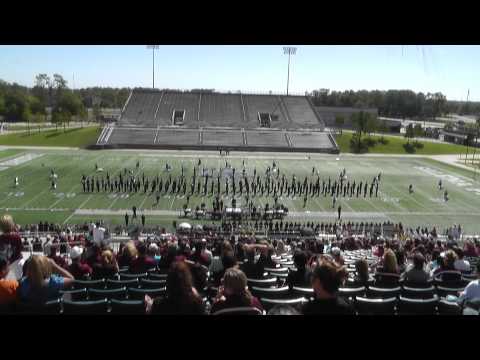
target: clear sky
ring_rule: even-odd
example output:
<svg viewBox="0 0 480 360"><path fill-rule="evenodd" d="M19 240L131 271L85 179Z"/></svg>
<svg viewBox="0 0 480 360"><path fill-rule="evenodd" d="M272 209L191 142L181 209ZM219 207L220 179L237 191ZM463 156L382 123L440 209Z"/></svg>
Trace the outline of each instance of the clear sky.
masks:
<svg viewBox="0 0 480 360"><path fill-rule="evenodd" d="M297 93L323 88L338 90L410 89L415 91L432 92L440 91L452 100L466 100L468 89L471 101L480 101L480 46L333 46L309 46L295 45L299 48L291 61L290 92ZM160 46L155 55L155 87L175 89L210 88L218 90L266 91L281 92L286 91L287 60L280 45L224 46ZM0 46L0 79L29 86L33 85L37 73L60 74L67 80L70 87L110 86L115 87L150 87L152 83L152 51L140 45L130 46Z"/></svg>

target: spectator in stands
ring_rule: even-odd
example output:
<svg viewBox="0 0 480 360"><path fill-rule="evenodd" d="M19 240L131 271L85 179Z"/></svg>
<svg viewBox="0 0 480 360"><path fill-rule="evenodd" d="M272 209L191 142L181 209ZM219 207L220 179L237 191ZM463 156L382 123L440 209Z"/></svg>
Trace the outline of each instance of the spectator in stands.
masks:
<svg viewBox="0 0 480 360"><path fill-rule="evenodd" d="M353 279L354 285L355 286L367 286L373 283L374 280L372 276L370 275L368 262L364 259L360 259L355 262L355 265L356 273Z"/></svg>
<svg viewBox="0 0 480 360"><path fill-rule="evenodd" d="M354 315L353 307L342 298L338 297L338 290L347 276L347 272L345 268L339 265L335 262L325 257L322 257L313 272L312 277L312 285L315 295L315 299L310 301L303 306L302 313L305 315Z"/></svg>
<svg viewBox="0 0 480 360"><path fill-rule="evenodd" d="M55 261L55 263L61 267L66 269L68 267L65 258L63 258L60 254L59 248L59 244L57 241L56 243L52 243L48 257L54 261Z"/></svg>
<svg viewBox="0 0 480 360"><path fill-rule="evenodd" d="M431 256L431 260L428 264L426 270L431 274L429 275L433 275L434 271L439 267L442 260L442 259L440 256L440 250L436 248L432 251Z"/></svg>
<svg viewBox="0 0 480 360"><path fill-rule="evenodd" d="M18 291L20 296L21 301L38 304L41 304L47 301L56 299L60 297L59 291L69 287L73 283L74 277L66 270L59 266L50 258L40 255L32 255L29 259L26 266L26 274L20 282Z"/></svg>
<svg viewBox="0 0 480 360"><path fill-rule="evenodd" d="M230 269L231 268L238 268L238 266L236 258L233 253L234 252L228 252L223 255L221 259L222 263L222 270L213 274L212 274L214 286L219 286L224 275L226 270Z"/></svg>
<svg viewBox="0 0 480 360"><path fill-rule="evenodd" d="M283 240L279 240L277 243L276 251L276 255L279 256L280 256L286 253L287 252L286 249L285 244Z"/></svg>
<svg viewBox="0 0 480 360"><path fill-rule="evenodd" d="M240 266L240 268L245 274L249 279L258 279L263 277L263 271L259 273L259 270L255 263L255 249L252 247L245 247L245 251L246 257L245 261Z"/></svg>
<svg viewBox="0 0 480 360"><path fill-rule="evenodd" d="M479 301L480 299L480 262L478 262L477 265L477 279L472 281L465 287L464 291L460 293L459 302L461 303L475 301Z"/></svg>
<svg viewBox="0 0 480 360"><path fill-rule="evenodd" d="M398 274L399 272L398 268L397 259L394 252L390 249L386 249L384 253L383 258L382 267L379 269L376 270L383 273L392 274Z"/></svg>
<svg viewBox="0 0 480 360"><path fill-rule="evenodd" d="M0 229L2 233L0 236L0 254L5 256L10 264L14 263L14 262L19 260L22 256L21 252L22 250L22 243L21 238L17 231L17 229L12 217L9 215L3 215L0 219Z"/></svg>
<svg viewBox="0 0 480 360"><path fill-rule="evenodd" d="M157 266L161 258L160 254L160 250L157 244L155 243L150 243L148 246L147 255L152 258L153 258L155 262L155 266Z"/></svg>
<svg viewBox="0 0 480 360"><path fill-rule="evenodd" d="M225 240L221 245L220 247L220 251L217 256L214 256L211 263L210 268L211 273L215 274L220 272L224 270L222 263L222 258L225 253L233 254L233 248L230 242Z"/></svg>
<svg viewBox="0 0 480 360"><path fill-rule="evenodd" d="M267 315L301 315L300 312L293 307L289 305L277 305L268 311Z"/></svg>
<svg viewBox="0 0 480 360"><path fill-rule="evenodd" d="M296 250L293 256L294 263L297 270L295 271L291 271L288 275L287 279L287 283L290 288L294 287L309 287L311 283L311 270L307 268L307 257L305 252L300 250Z"/></svg>
<svg viewBox="0 0 480 360"><path fill-rule="evenodd" d="M161 270L168 270L173 262L174 262L176 257L177 257L177 248L176 246L172 244L173 245L169 245L167 249L166 254L162 256L159 263L158 264L158 268Z"/></svg>
<svg viewBox="0 0 480 360"><path fill-rule="evenodd" d="M223 279L223 286L220 287L217 295L212 306L211 313L214 313L220 310L239 307L255 307L263 311L263 307L258 299L251 294L247 286L247 278L243 272L236 268L231 268L226 270Z"/></svg>
<svg viewBox="0 0 480 360"><path fill-rule="evenodd" d="M448 250L443 254L443 258L439 266L434 272L434 276L446 282L455 282L461 280L461 272L455 269L455 262L457 259L456 253L452 250Z"/></svg>
<svg viewBox="0 0 480 360"><path fill-rule="evenodd" d="M13 303L16 299L17 293L17 289L19 285L16 280L6 280L5 278L9 271L9 266L8 259L4 255L0 255L0 305L4 305Z"/></svg>
<svg viewBox="0 0 480 360"><path fill-rule="evenodd" d="M470 239L466 241L464 245L464 256L469 257L476 257L477 255L474 242Z"/></svg>
<svg viewBox="0 0 480 360"><path fill-rule="evenodd" d="M398 266L398 273L401 274L405 272L407 267L405 255L405 251L401 249L400 249L395 252Z"/></svg>
<svg viewBox="0 0 480 360"><path fill-rule="evenodd" d="M413 267L401 275L406 284L426 285L430 277L428 273L424 270L425 262L425 258L420 252L416 252L413 257Z"/></svg>
<svg viewBox="0 0 480 360"><path fill-rule="evenodd" d="M186 262L181 261L173 263L167 277L166 291L167 291L166 297L162 298L151 299L148 295L145 298L147 313L163 315L201 315L205 314L205 307L202 300L193 285L191 272Z"/></svg>
<svg viewBox="0 0 480 360"><path fill-rule="evenodd" d="M344 264L344 260L341 254L341 252L340 248L336 247L333 247L331 251L332 256L334 260L335 261L341 266L345 265Z"/></svg>
<svg viewBox="0 0 480 360"><path fill-rule="evenodd" d="M464 272L470 272L471 269L470 264L467 260L464 259L464 253L462 249L458 247L457 246L454 250L458 258L456 259L454 263L454 268L459 271Z"/></svg>
<svg viewBox="0 0 480 360"><path fill-rule="evenodd" d="M136 247L138 254L136 258L131 261L129 268L129 272L135 274L146 273L147 271L156 267L156 263L154 259L146 254L147 250L145 243L139 242Z"/></svg>
<svg viewBox="0 0 480 360"><path fill-rule="evenodd" d="M74 276L75 279L82 279L92 274L92 269L87 263L83 262L82 255L84 251L83 247L78 246L74 246L70 252L70 257L72 262L68 269L70 273Z"/></svg>
<svg viewBox="0 0 480 360"><path fill-rule="evenodd" d="M119 267L116 258L111 250L104 250L101 255L100 261L93 265L92 276L93 279L112 278L119 272Z"/></svg>
<svg viewBox="0 0 480 360"><path fill-rule="evenodd" d="M123 268L126 267L130 267L132 261L137 257L138 253L137 249L134 242L132 241L128 241L125 245L120 253L120 255L118 258L118 263L119 267Z"/></svg>
<svg viewBox="0 0 480 360"><path fill-rule="evenodd" d="M205 252L206 244L206 242L198 241L195 244L195 249L193 253L190 257L190 260L194 262L208 267L210 265L211 261L208 256Z"/></svg>

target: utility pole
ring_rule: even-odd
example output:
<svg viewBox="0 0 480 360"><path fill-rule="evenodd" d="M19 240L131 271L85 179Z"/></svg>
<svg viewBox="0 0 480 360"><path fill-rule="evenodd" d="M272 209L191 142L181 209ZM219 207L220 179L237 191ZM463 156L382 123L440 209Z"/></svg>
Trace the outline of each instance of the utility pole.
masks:
<svg viewBox="0 0 480 360"><path fill-rule="evenodd" d="M155 86L155 50L159 49L159 45L147 45L147 49L152 49L152 87L154 90Z"/></svg>
<svg viewBox="0 0 480 360"><path fill-rule="evenodd" d="M283 48L284 54L288 55L288 63L287 82L287 97L289 93L289 83L290 65L290 59L291 55L295 55L296 53L297 48L295 47L285 47Z"/></svg>

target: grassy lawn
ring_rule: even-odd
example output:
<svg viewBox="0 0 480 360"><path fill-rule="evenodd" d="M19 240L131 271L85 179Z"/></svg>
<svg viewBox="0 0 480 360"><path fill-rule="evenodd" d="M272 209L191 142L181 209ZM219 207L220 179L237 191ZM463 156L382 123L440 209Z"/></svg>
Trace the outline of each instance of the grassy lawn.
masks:
<svg viewBox="0 0 480 360"><path fill-rule="evenodd" d="M0 145L31 146L57 146L80 147L84 147L96 143L96 142L101 131L101 127L92 127L68 129L64 132L62 127L57 130L45 131L40 133L32 131L30 135L23 133L3 135L0 136Z"/></svg>
<svg viewBox="0 0 480 360"><path fill-rule="evenodd" d="M3 149L5 150L0 150L0 159L2 159L10 157L18 154L23 152L23 150L17 149Z"/></svg>
<svg viewBox="0 0 480 360"><path fill-rule="evenodd" d="M108 224L123 224L125 211L130 211L134 204L139 210L158 211L147 215L147 225L152 226L158 225L170 228L173 220L184 221L176 217L187 199L162 191L159 205L155 205L155 194L142 192L130 194L103 192L83 193L80 181L82 174L98 177L105 176L107 171L114 177L125 168L132 169L140 179L143 173L151 179L157 175L165 181L170 175L174 178L180 176L183 164L186 178L190 181L193 166L199 161L197 155L179 154L156 154L146 151L132 153L112 151L60 150L34 150L37 154L41 152L42 156L0 171L0 214L11 213L19 224L24 224L47 220L51 222L69 224L102 219ZM316 175L312 175L312 168L318 169L321 180L336 179L341 170L346 169L349 181L370 181L381 171L382 179L378 197L340 197L339 202L344 210L344 221L402 221L403 225L436 227L442 229L455 223L461 223L467 233L480 232L480 182L471 171L440 163L434 160L408 157L403 158L342 156L341 160L336 160L336 156L316 155L309 159L299 155L260 157L232 154L227 161L237 169L241 169L245 160L247 175L251 178L254 168L262 178L274 159L287 179L291 179L294 174L300 179L316 180ZM304 208L302 197L283 197L278 200L287 206L293 214L289 221L335 221L337 215L330 196L322 196L309 199ZM225 159L213 153L202 153L202 167L209 169L218 169L224 166ZM443 192L437 189L438 177L430 175L432 171L449 176L443 183L450 196L449 202L443 201ZM213 196L193 195L190 200L190 207L194 208L204 202L211 208ZM49 174L52 167L58 175L58 187L54 192L50 188ZM254 200L254 205L264 207L266 203L273 204L272 196L258 196ZM226 205L230 204L232 199L224 193L225 187L222 179L222 197ZM245 197L237 195L237 205L244 206ZM414 183L415 194L408 194L409 183ZM106 170L102 173L95 172L95 163ZM13 187L13 180L17 175L20 181L19 187ZM168 173L164 170L167 162L173 167L172 171ZM103 211L104 215L96 215L94 211ZM140 169L136 169L136 162L140 160Z"/></svg>
<svg viewBox="0 0 480 360"><path fill-rule="evenodd" d="M466 153L466 146L453 144L441 143L437 143L424 141L420 142L425 146L421 149L417 149L414 154L427 155L459 154L463 154ZM389 143L385 145L378 143L373 147L370 147L368 152L371 153L398 154L410 154L405 151L403 145L408 141L404 138L395 136L385 136L385 138L389 140ZM338 134L335 138L342 153L350 153L350 141L353 135L351 132L343 132L342 136ZM378 140L381 136L373 136L371 137Z"/></svg>

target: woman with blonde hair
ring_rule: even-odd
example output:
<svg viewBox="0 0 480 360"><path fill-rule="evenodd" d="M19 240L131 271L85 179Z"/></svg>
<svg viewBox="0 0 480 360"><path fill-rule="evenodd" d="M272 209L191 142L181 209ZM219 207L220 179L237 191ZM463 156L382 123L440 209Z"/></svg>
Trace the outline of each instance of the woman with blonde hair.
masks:
<svg viewBox="0 0 480 360"><path fill-rule="evenodd" d="M138 252L136 247L134 241L128 241L123 248L122 252L119 255L118 262L120 267L129 267L134 259L136 259L138 255Z"/></svg>
<svg viewBox="0 0 480 360"><path fill-rule="evenodd" d="M231 268L226 270L223 279L223 284L219 289L218 294L212 306L211 313L214 313L223 309L241 307L255 307L262 311L264 310L259 300L250 293L247 286L247 279L245 274L240 270L236 268Z"/></svg>
<svg viewBox="0 0 480 360"><path fill-rule="evenodd" d="M43 303L60 297L59 291L69 287L74 282L74 277L66 270L57 265L53 260L41 255L32 255L27 261L25 269L25 276L21 279L19 288L20 300L25 302L36 303Z"/></svg>
<svg viewBox="0 0 480 360"><path fill-rule="evenodd" d="M21 258L22 244L21 238L17 231L13 218L10 215L6 214L0 218L0 229L1 233L0 238L0 254L4 255L8 260L10 264Z"/></svg>
<svg viewBox="0 0 480 360"><path fill-rule="evenodd" d="M111 278L115 276L119 271L119 267L115 257L111 250L104 250L101 254L99 263L94 264L93 268L92 277L94 279Z"/></svg>

